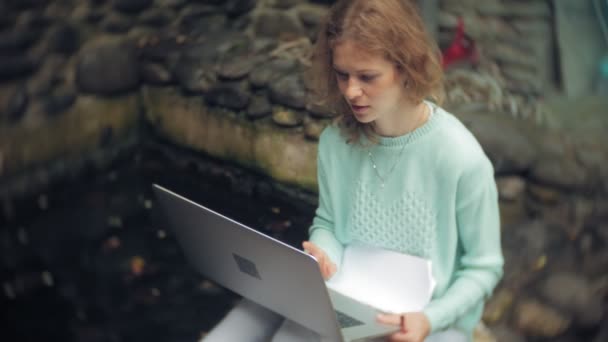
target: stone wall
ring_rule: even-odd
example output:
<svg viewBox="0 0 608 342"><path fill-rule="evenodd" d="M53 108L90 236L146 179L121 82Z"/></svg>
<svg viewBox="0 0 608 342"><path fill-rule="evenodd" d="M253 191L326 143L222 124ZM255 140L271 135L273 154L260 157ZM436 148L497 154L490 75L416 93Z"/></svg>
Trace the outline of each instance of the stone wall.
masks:
<svg viewBox="0 0 608 342"><path fill-rule="evenodd" d="M448 97L453 102L485 101L492 109L503 111L517 117L530 118L537 122L542 123L550 119L538 105L538 98L546 93L559 87L554 29L554 14L549 0L535 0L531 1L513 0L462 1L442 0L439 21L440 33L438 37L440 46L447 48L454 37L454 31L459 19L463 20L465 32L474 42L479 54L478 68L476 74L470 75L459 70L452 74L448 73L448 81L452 85L448 91ZM474 89L462 90L458 84L475 84Z"/></svg>
<svg viewBox="0 0 608 342"><path fill-rule="evenodd" d="M67 173L71 161L85 159L137 139L137 130L145 124L167 142L246 167L304 191L314 192L316 185L316 138L335 115L309 102L307 85L303 76L309 65L311 41L330 1L283 0L198 0L12 0L0 2L0 198L6 200L30 190L26 184L47 184L45 179ZM535 100L553 80L550 30L552 11L547 1L440 1L439 36L442 47L450 41L457 16L463 16L467 32L481 48L479 66L449 69L447 76L448 106L476 135L495 166L501 199L504 249L507 260L505 278L488 305L484 319L501 340L551 339L574 340L580 332L599 341L606 333L605 305L608 282L603 272L608 266L606 223L608 219L608 144L569 132L551 131L514 118L536 116Z"/></svg>
<svg viewBox="0 0 608 342"><path fill-rule="evenodd" d="M504 78L507 89L520 94L541 94L547 89L556 85L553 21L553 14L549 0L535 0L531 1L511 0L464 1L443 0L441 4L440 25L444 33L441 44L445 46L446 42L455 26L458 17L463 17L466 33L474 39L480 48L482 63L492 63L498 66Z"/></svg>

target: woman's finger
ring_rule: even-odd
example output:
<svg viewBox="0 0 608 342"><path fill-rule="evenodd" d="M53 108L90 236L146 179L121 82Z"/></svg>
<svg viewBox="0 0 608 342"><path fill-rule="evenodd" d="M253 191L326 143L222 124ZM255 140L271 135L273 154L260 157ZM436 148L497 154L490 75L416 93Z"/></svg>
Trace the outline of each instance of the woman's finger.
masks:
<svg viewBox="0 0 608 342"><path fill-rule="evenodd" d="M389 314L378 314L377 317L377 321L380 323L390 325L400 325L401 323L401 315Z"/></svg>
<svg viewBox="0 0 608 342"><path fill-rule="evenodd" d="M305 241L303 244L305 250L306 250L311 254L315 256L321 254L323 254L322 250L313 243L309 242L310 241Z"/></svg>
<svg viewBox="0 0 608 342"><path fill-rule="evenodd" d="M389 337L389 341L392 342L407 342L411 341L411 340L407 333L398 332L393 334Z"/></svg>
<svg viewBox="0 0 608 342"><path fill-rule="evenodd" d="M308 241L304 241L302 245L305 251L314 257L319 265L322 276L326 279L330 278L336 271L336 266L330 260L326 253L316 245Z"/></svg>
<svg viewBox="0 0 608 342"><path fill-rule="evenodd" d="M317 259L317 262L320 264L324 263L326 258L326 253L320 249L320 248L313 244L313 243L308 242L303 246L305 246L305 250L307 250L310 255L311 255Z"/></svg>
<svg viewBox="0 0 608 342"><path fill-rule="evenodd" d="M329 272L327 263L323 263L321 264L322 272L321 271L323 278L327 279L329 275Z"/></svg>

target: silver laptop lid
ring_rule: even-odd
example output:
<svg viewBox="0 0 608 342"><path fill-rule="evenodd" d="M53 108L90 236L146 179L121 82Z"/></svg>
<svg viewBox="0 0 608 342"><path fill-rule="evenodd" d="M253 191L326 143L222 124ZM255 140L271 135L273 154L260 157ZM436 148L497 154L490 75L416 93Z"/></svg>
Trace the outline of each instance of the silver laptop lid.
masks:
<svg viewBox="0 0 608 342"><path fill-rule="evenodd" d="M173 231L189 262L196 270L213 281L310 329L333 341L343 340L341 335L325 284L316 262L313 257L280 241L261 233L155 184L153 188L159 203L162 214Z"/></svg>

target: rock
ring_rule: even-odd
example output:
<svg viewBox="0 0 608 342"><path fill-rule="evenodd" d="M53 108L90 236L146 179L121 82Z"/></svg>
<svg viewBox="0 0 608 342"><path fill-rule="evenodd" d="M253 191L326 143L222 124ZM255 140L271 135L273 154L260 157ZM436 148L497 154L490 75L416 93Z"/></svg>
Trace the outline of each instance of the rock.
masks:
<svg viewBox="0 0 608 342"><path fill-rule="evenodd" d="M463 68L449 68L446 74L445 87L449 103L457 104L482 103L493 112L502 109L504 101L504 94L502 82L498 77L487 72L477 72ZM472 111L465 108L461 111Z"/></svg>
<svg viewBox="0 0 608 342"><path fill-rule="evenodd" d="M598 146L589 146L585 144L578 144L575 150L576 158L583 166L586 170L596 170L601 173L602 170L608 170L608 151L605 151L602 147Z"/></svg>
<svg viewBox="0 0 608 342"><path fill-rule="evenodd" d="M33 29L40 32L47 29L48 27L54 20L41 11L37 10L30 11L25 11L20 13L16 20L14 28L18 30L22 30Z"/></svg>
<svg viewBox="0 0 608 342"><path fill-rule="evenodd" d="M468 12L475 12L479 6L479 2L474 0L442 0L442 9L447 11L460 14ZM502 0L486 0L489 2L494 3L498 3Z"/></svg>
<svg viewBox="0 0 608 342"><path fill-rule="evenodd" d="M514 300L514 295L509 289L501 288L498 292L493 295L487 303L484 309L483 317L483 321L491 325L493 325L497 323L505 317L512 305Z"/></svg>
<svg viewBox="0 0 608 342"><path fill-rule="evenodd" d="M270 37L274 38L287 37L298 37L304 35L304 30L297 17L290 15L283 11L266 8L257 12L253 19L253 28L257 37Z"/></svg>
<svg viewBox="0 0 608 342"><path fill-rule="evenodd" d="M92 8L86 4L78 4L72 11L70 15L71 22L76 24L81 23L92 24L96 24L100 22L105 16L106 12L99 8ZM61 17L57 18L61 20Z"/></svg>
<svg viewBox="0 0 608 342"><path fill-rule="evenodd" d="M525 197L515 200L500 200L499 202L500 218L501 226L513 226L526 221L532 217L526 209L526 198Z"/></svg>
<svg viewBox="0 0 608 342"><path fill-rule="evenodd" d="M304 0L269 0L268 5L276 8L283 9L288 9L300 3L304 2Z"/></svg>
<svg viewBox="0 0 608 342"><path fill-rule="evenodd" d="M297 7L298 16L304 25L309 28L317 28L322 22L324 18L328 12L328 8L325 6L310 4L305 3Z"/></svg>
<svg viewBox="0 0 608 342"><path fill-rule="evenodd" d="M523 93L540 94L544 87L543 80L538 74L536 66L538 64L533 62L533 66L524 66L509 64L502 65L501 70L505 79L508 83L509 89L514 92ZM529 55L527 59L530 59Z"/></svg>
<svg viewBox="0 0 608 342"><path fill-rule="evenodd" d="M48 115L55 115L65 111L73 105L76 99L76 93L72 90L67 88L63 88L55 91L44 100L44 109Z"/></svg>
<svg viewBox="0 0 608 342"><path fill-rule="evenodd" d="M274 112L272 118L275 123L280 126L285 127L296 127L301 125L303 120L301 116L297 113L293 111L289 110L279 110Z"/></svg>
<svg viewBox="0 0 608 342"><path fill-rule="evenodd" d="M571 324L571 319L565 316L556 310L535 300L524 300L517 306L515 314L515 324L518 329L526 334L534 337L555 338L567 330Z"/></svg>
<svg viewBox="0 0 608 342"><path fill-rule="evenodd" d="M475 328L473 332L473 341L476 342L498 342L497 340L492 333L485 325L483 322L480 322Z"/></svg>
<svg viewBox="0 0 608 342"><path fill-rule="evenodd" d="M318 118L324 119L333 118L337 116L337 113L333 112L328 108L322 105L311 102L310 102L306 104L306 109L313 117Z"/></svg>
<svg viewBox="0 0 608 342"><path fill-rule="evenodd" d="M170 23L174 15L171 11L166 10L158 8L152 8L145 11L140 15L138 20L141 25L150 26L156 28L163 27Z"/></svg>
<svg viewBox="0 0 608 342"><path fill-rule="evenodd" d="M304 125L304 131L305 137L313 141L318 141L321 134L325 128L328 124L328 122L324 122L315 120L308 120Z"/></svg>
<svg viewBox="0 0 608 342"><path fill-rule="evenodd" d="M264 117L270 115L272 112L272 107L266 96L255 96L250 103L247 112L247 116L252 119L256 119Z"/></svg>
<svg viewBox="0 0 608 342"><path fill-rule="evenodd" d="M80 55L76 69L76 78L79 88L84 92L107 95L121 93L135 89L139 84L140 79L139 74L138 61L134 47L130 44L110 43L105 43L82 50Z"/></svg>
<svg viewBox="0 0 608 342"><path fill-rule="evenodd" d="M287 59L274 59L253 70L250 75L250 81L253 86L259 88L268 86L269 84L293 71L297 68L297 63L295 60Z"/></svg>
<svg viewBox="0 0 608 342"><path fill-rule="evenodd" d="M70 22L77 23L87 22L89 17L90 13L95 12L99 12L94 9L87 3L77 3L72 9L69 15ZM63 15L63 11L59 10L53 9L53 16L59 18ZM103 13L102 16L103 18Z"/></svg>
<svg viewBox="0 0 608 342"><path fill-rule="evenodd" d="M44 58L44 64L41 66L36 74L28 79L27 86L28 91L33 97L46 95L62 80L65 66L67 60L64 56L56 55L52 55Z"/></svg>
<svg viewBox="0 0 608 342"><path fill-rule="evenodd" d="M574 221L578 223L583 227L587 222L591 222L591 220L595 215L595 199L590 199L583 197L576 196L578 197L574 197L574 206L573 210L574 218L573 216Z"/></svg>
<svg viewBox="0 0 608 342"><path fill-rule="evenodd" d="M551 10L549 6L549 3L541 1L531 1L525 2L509 1L507 5L503 2L483 1L485 2L480 3L477 9L479 13L486 16L515 17L520 17L547 18L551 17Z"/></svg>
<svg viewBox="0 0 608 342"><path fill-rule="evenodd" d="M515 329L510 328L505 325L495 326L491 327L491 330L497 341L502 342L526 342L526 338L514 330Z"/></svg>
<svg viewBox="0 0 608 342"><path fill-rule="evenodd" d="M118 10L127 13L138 13L149 7L153 2L153 0L113 0L113 7Z"/></svg>
<svg viewBox="0 0 608 342"><path fill-rule="evenodd" d="M188 17L201 17L209 15L217 14L221 12L221 9L216 6L213 6L209 4L200 4L194 3L196 4L189 5L185 7L180 10L179 16L183 18Z"/></svg>
<svg viewBox="0 0 608 342"><path fill-rule="evenodd" d="M40 32L37 30L24 28L23 30L12 30L8 31L0 32L0 52L6 53L11 52L23 52L31 46L38 40L40 36Z"/></svg>
<svg viewBox="0 0 608 342"><path fill-rule="evenodd" d="M159 63L151 63L147 62L141 64L140 68L140 72L142 80L146 83L154 85L166 85L172 83L173 79L172 75L168 69L163 65Z"/></svg>
<svg viewBox="0 0 608 342"><path fill-rule="evenodd" d="M245 109L248 105L250 100L249 93L237 85L229 84L219 84L214 86L205 94L205 98L210 105L215 105L225 107L230 109L239 110Z"/></svg>
<svg viewBox="0 0 608 342"><path fill-rule="evenodd" d="M281 78L275 82L272 82L269 87L269 91L270 97L273 102L297 109L304 109L306 104L307 94L305 89L304 82L300 74L292 74Z"/></svg>
<svg viewBox="0 0 608 342"><path fill-rule="evenodd" d="M604 322L605 323L600 325L600 330L599 332L594 339L593 342L603 342L608 340L608 324L604 324L606 323Z"/></svg>
<svg viewBox="0 0 608 342"><path fill-rule="evenodd" d="M533 183L528 183L527 191L530 196L536 200L543 204L550 205L555 204L562 198L561 193L554 188L541 185Z"/></svg>
<svg viewBox="0 0 608 342"><path fill-rule="evenodd" d="M206 64L198 62L186 60L181 61L183 62L177 63L173 71L177 81L181 88L188 93L193 94L203 94L210 90L217 82L217 76L212 67Z"/></svg>
<svg viewBox="0 0 608 342"><path fill-rule="evenodd" d="M544 184L557 187L566 190L573 190L584 191L593 185L588 183L589 177L585 169L573 159L561 159L545 157L539 160L532 168L529 176L531 180Z"/></svg>
<svg viewBox="0 0 608 342"><path fill-rule="evenodd" d="M157 6L162 7L177 9L183 8L187 4L189 0L157 0Z"/></svg>
<svg viewBox="0 0 608 342"><path fill-rule="evenodd" d="M167 63L172 59L179 60L180 50L188 48L180 43L177 37L166 37L157 35L153 35L148 38L142 40L138 46L142 57L145 60L162 63Z"/></svg>
<svg viewBox="0 0 608 342"><path fill-rule="evenodd" d="M4 120L0 120L1 121L5 120L11 123L15 123L19 121L23 116L25 112L29 102L29 98L25 87L15 87L12 91L8 92L5 99L2 100L0 111L0 114Z"/></svg>
<svg viewBox="0 0 608 342"><path fill-rule="evenodd" d="M25 56L13 55L0 55L0 80L9 80L27 75L34 71L38 68L38 64L34 60L30 58Z"/></svg>
<svg viewBox="0 0 608 342"><path fill-rule="evenodd" d="M550 275L541 283L540 288L541 295L549 302L559 308L571 314L578 325L586 327L592 327L598 325L602 317L602 302L596 298L588 280L581 275L569 272L559 272Z"/></svg>
<svg viewBox="0 0 608 342"><path fill-rule="evenodd" d="M526 181L522 177L514 176L505 176L503 177L497 177L496 181L500 199L508 201L514 201L521 198L526 188Z"/></svg>
<svg viewBox="0 0 608 342"><path fill-rule="evenodd" d="M495 43L487 44L484 53L486 56L498 62L501 66L501 70L504 74L503 68L505 64L520 66L533 71L538 63L533 57L533 51L524 48L520 46L499 41Z"/></svg>
<svg viewBox="0 0 608 342"><path fill-rule="evenodd" d="M230 59L222 63L219 68L218 75L222 78L228 80L239 80L247 77L255 65L259 63L259 58L253 58L249 56L242 56Z"/></svg>
<svg viewBox="0 0 608 342"><path fill-rule="evenodd" d="M114 139L114 131L113 129L110 125L109 127L105 127L101 132L99 140L99 147L103 147L102 148L110 146Z"/></svg>
<svg viewBox="0 0 608 342"><path fill-rule="evenodd" d="M550 20L526 19L514 19L510 21L510 22L520 35L528 37L533 36L546 37L552 34L552 24Z"/></svg>
<svg viewBox="0 0 608 342"><path fill-rule="evenodd" d="M179 24L181 29L184 33L195 37L207 35L211 33L220 32L224 31L226 29L228 21L226 15L222 14L193 14L182 17Z"/></svg>
<svg viewBox="0 0 608 342"><path fill-rule="evenodd" d="M503 281L516 291L523 286L526 286L535 275L532 271L536 271L543 268L546 263L549 243L556 237L548 234L548 229L544 223L539 221L530 221L510 226L503 227L502 243L505 260Z"/></svg>
<svg viewBox="0 0 608 342"><path fill-rule="evenodd" d="M201 41L194 44L188 44L181 49L180 61L184 60L187 62L203 62L211 64L217 63L222 57L226 56L243 55L248 53L250 48L250 39L242 33L229 31L231 32L223 31L225 32L210 35L200 39Z"/></svg>
<svg viewBox="0 0 608 342"><path fill-rule="evenodd" d="M0 31L8 30L9 29L15 26L15 18L8 10L3 7L2 3L0 3L0 13L2 13L5 15L0 15Z"/></svg>
<svg viewBox="0 0 608 342"><path fill-rule="evenodd" d="M228 15L232 17L236 17L247 13L254 8L256 4L256 0L227 0L224 4L224 8Z"/></svg>
<svg viewBox="0 0 608 342"><path fill-rule="evenodd" d="M476 41L495 40L516 40L520 38L516 30L507 22L497 17L482 16L475 13L465 13L463 16L464 23L467 34Z"/></svg>
<svg viewBox="0 0 608 342"><path fill-rule="evenodd" d="M513 119L506 117L501 117L491 114L471 114L462 112L456 114L476 137L493 163L495 169L497 173L521 173L529 170L536 160L538 156L538 152L534 141L526 134L526 130L517 122Z"/></svg>
<svg viewBox="0 0 608 342"><path fill-rule="evenodd" d="M265 38L261 37L263 38L258 38L253 40L252 47L251 46L253 54L263 55L267 55L273 50L277 47L277 41L273 39L269 38Z"/></svg>
<svg viewBox="0 0 608 342"><path fill-rule="evenodd" d="M455 14L444 11L440 11L439 13L438 20L438 24L440 28L448 29L452 30L456 28L458 25L458 16ZM450 32L449 37L453 37L454 33Z"/></svg>
<svg viewBox="0 0 608 342"><path fill-rule="evenodd" d="M133 27L134 23L132 19L125 15L117 13L111 13L103 19L100 25L103 30L110 33L124 33Z"/></svg>
<svg viewBox="0 0 608 342"><path fill-rule="evenodd" d="M48 40L48 44L49 52L53 52L66 55L70 55L74 53L79 49L80 45L80 35L78 30L74 26L67 24L63 24L52 28L49 33Z"/></svg>
<svg viewBox="0 0 608 342"><path fill-rule="evenodd" d="M10 8L19 9L35 9L40 8L46 6L49 2L49 0L7 0L7 3Z"/></svg>
<svg viewBox="0 0 608 342"><path fill-rule="evenodd" d="M604 222L599 222L601 223L597 223L597 228L596 226L595 231L602 244L604 244L608 245L608 223Z"/></svg>

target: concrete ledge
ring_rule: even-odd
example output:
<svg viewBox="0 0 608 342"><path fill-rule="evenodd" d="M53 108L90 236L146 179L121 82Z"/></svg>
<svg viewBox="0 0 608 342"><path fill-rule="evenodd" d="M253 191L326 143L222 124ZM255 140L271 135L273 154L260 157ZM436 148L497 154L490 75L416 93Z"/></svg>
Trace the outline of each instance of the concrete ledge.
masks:
<svg viewBox="0 0 608 342"><path fill-rule="evenodd" d="M0 180L9 178L16 174L26 172L31 169L59 159L79 157L95 151L101 147L123 141L138 128L139 107L137 94L113 98L101 98L93 96L79 96L75 104L66 112L30 125L6 126L0 126Z"/></svg>
<svg viewBox="0 0 608 342"><path fill-rule="evenodd" d="M297 186L307 190L316 191L316 165L317 143L306 139L301 128L287 129L277 129L272 121L267 119L252 121L240 116L240 114L208 107L201 96L185 97L177 90L169 88L161 88L145 87L142 91L146 118L159 134L173 143L202 152L219 159L230 161L262 173L280 182Z"/></svg>

